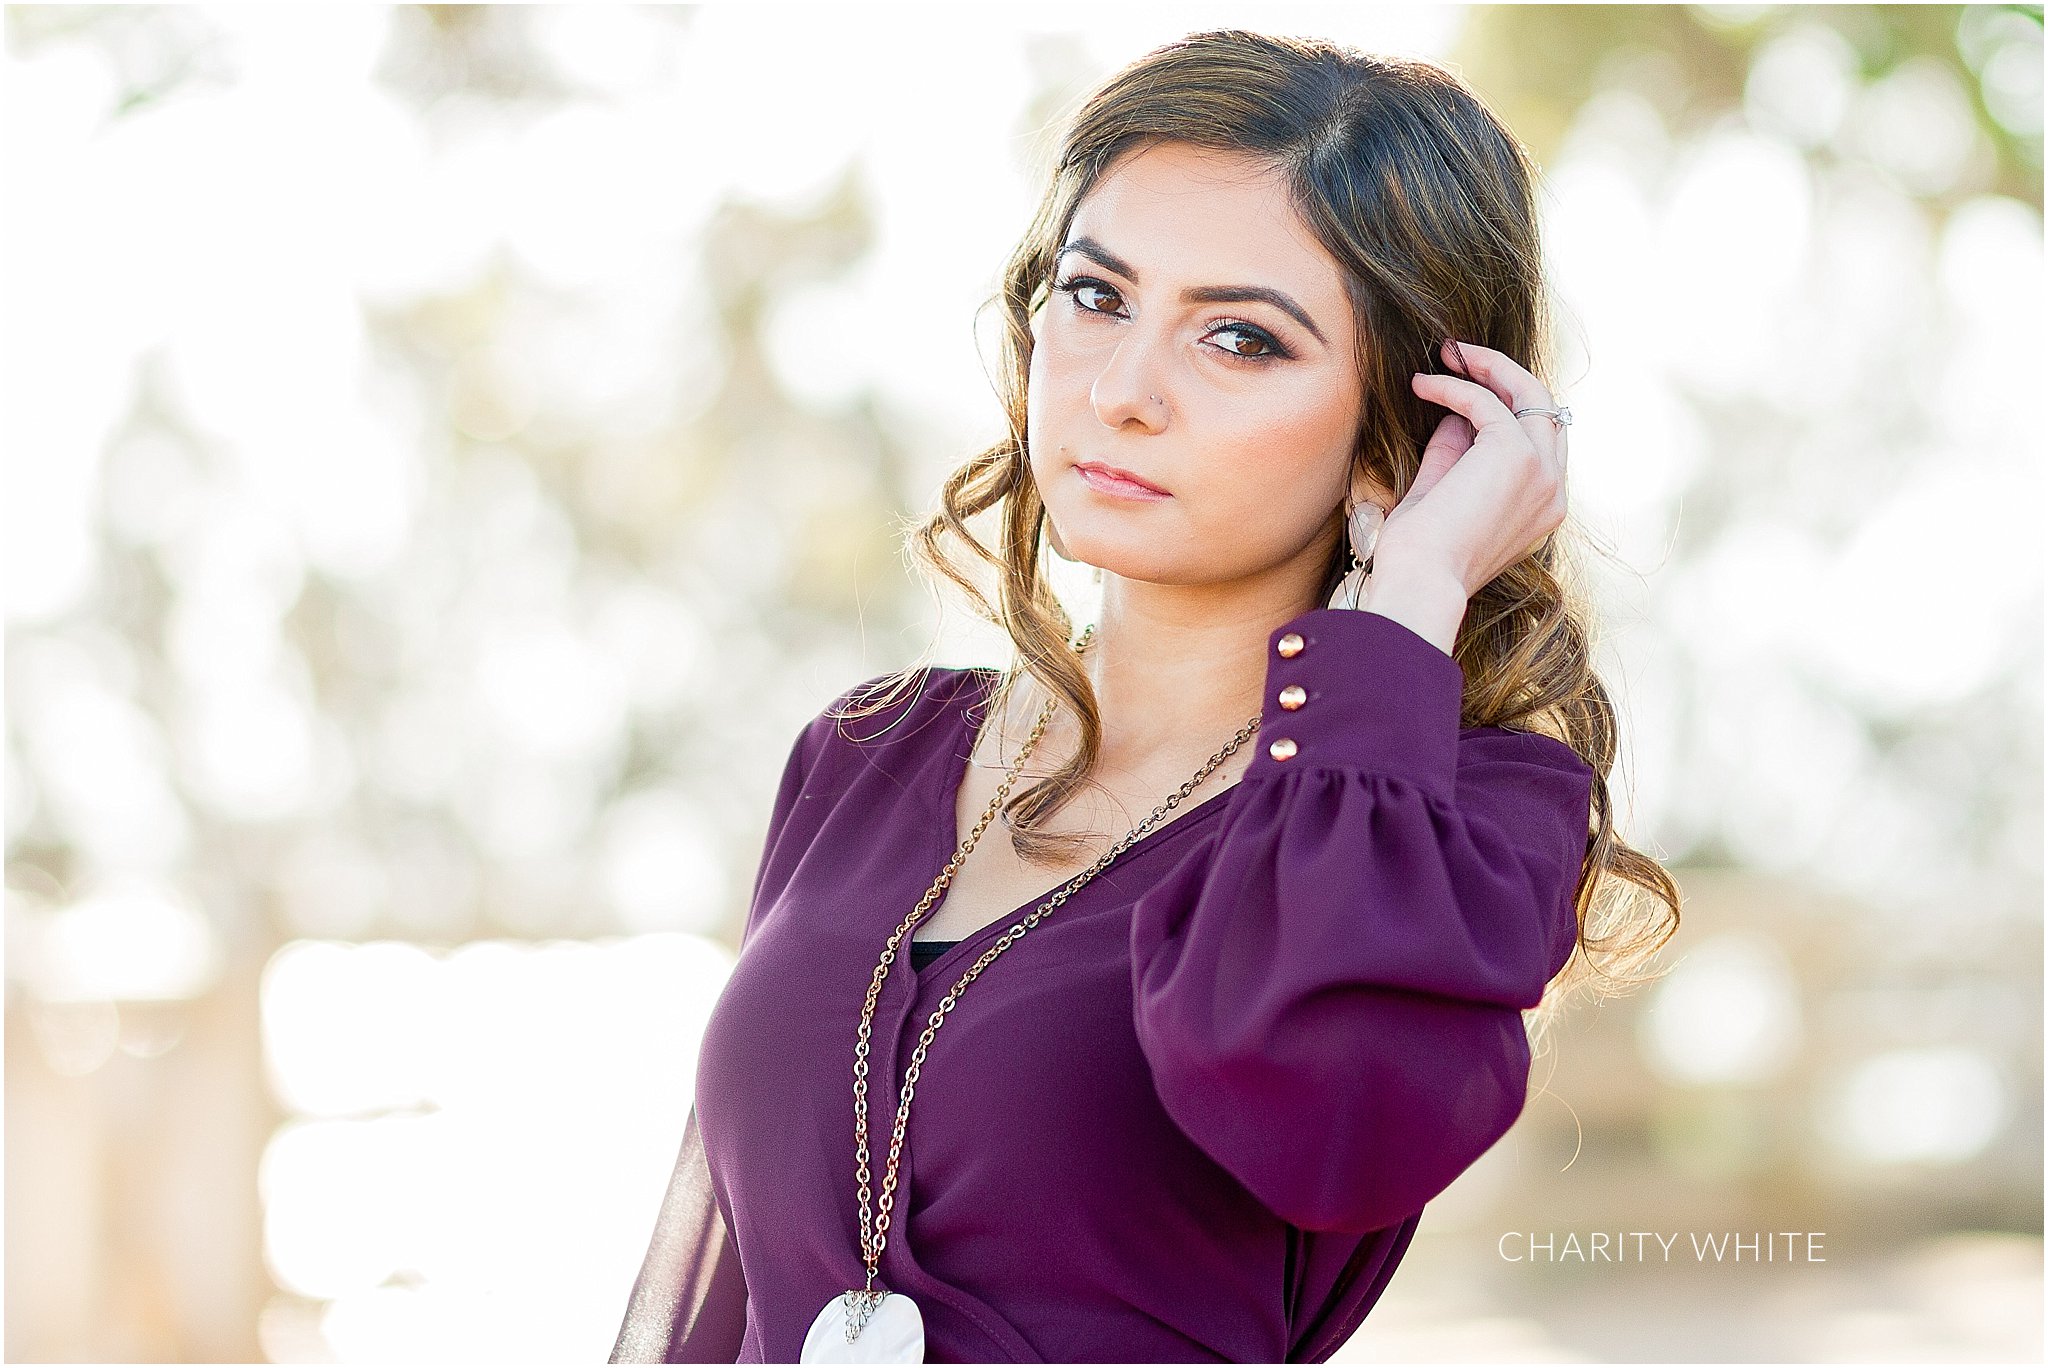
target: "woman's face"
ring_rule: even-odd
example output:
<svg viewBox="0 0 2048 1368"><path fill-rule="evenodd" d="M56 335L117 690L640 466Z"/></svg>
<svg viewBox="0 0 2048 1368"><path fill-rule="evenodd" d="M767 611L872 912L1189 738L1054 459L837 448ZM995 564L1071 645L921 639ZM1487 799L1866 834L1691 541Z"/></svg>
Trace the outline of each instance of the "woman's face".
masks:
<svg viewBox="0 0 2048 1368"><path fill-rule="evenodd" d="M1027 415L1031 470L1047 508L1056 551L1128 579L1178 585L1218 584L1276 571L1319 580L1346 488L1361 409L1353 314L1339 268L1296 214L1280 175L1248 156L1164 143L1124 157L1083 197L1055 265L1055 290L1034 318ZM1086 471L1092 465L1119 467L1164 492L1146 497Z"/></svg>

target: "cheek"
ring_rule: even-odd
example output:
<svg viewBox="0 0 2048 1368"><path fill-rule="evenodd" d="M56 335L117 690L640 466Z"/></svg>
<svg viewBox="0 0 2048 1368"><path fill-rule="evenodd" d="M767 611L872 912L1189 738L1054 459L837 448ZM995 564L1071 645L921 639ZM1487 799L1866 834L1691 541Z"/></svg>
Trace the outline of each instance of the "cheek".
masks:
<svg viewBox="0 0 2048 1368"><path fill-rule="evenodd" d="M1064 444L1074 442L1076 420L1086 414L1092 378L1077 364L1070 347L1062 345L1058 326L1040 323L1035 329L1035 341L1027 370L1026 425L1027 450L1034 475L1043 479Z"/></svg>
<svg viewBox="0 0 2048 1368"><path fill-rule="evenodd" d="M1231 528L1238 536L1253 528L1270 532L1275 544L1293 545L1314 536L1343 497L1350 474L1350 456L1355 438L1356 406L1331 399L1333 380L1317 384L1276 386L1218 401L1209 411L1201 474L1191 489L1190 512L1206 525Z"/></svg>
<svg viewBox="0 0 2048 1368"><path fill-rule="evenodd" d="M1184 481L1181 511L1191 527L1224 542L1232 542L1259 553L1289 554L1315 534L1335 502L1323 498L1323 469L1300 462L1219 463L1206 469L1199 481Z"/></svg>
<svg viewBox="0 0 2048 1368"><path fill-rule="evenodd" d="M1045 350L1042 346L1034 349L1029 367L1026 401L1026 451L1034 474L1040 472L1058 439L1051 431L1046 420L1052 387L1046 376Z"/></svg>
<svg viewBox="0 0 2048 1368"><path fill-rule="evenodd" d="M1110 326L1058 312L1072 307L1065 299L1057 299L1045 305L1034 321L1032 365L1034 377L1042 374L1048 381L1065 387L1065 393L1085 398L1099 372L1114 359L1119 332Z"/></svg>
<svg viewBox="0 0 2048 1368"><path fill-rule="evenodd" d="M1219 397L1208 408L1209 448L1232 452L1231 469L1249 473L1266 484L1304 487L1341 489L1347 460L1355 440L1357 413L1355 403L1342 399L1337 378L1305 378L1299 383L1290 380Z"/></svg>

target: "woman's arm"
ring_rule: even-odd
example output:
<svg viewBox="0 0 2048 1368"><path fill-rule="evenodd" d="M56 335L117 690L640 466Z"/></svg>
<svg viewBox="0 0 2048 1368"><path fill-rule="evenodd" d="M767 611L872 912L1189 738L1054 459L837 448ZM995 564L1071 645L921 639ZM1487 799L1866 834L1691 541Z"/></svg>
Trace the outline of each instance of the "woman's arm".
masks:
<svg viewBox="0 0 2048 1368"><path fill-rule="evenodd" d="M738 1256L714 1196L693 1107L687 1121L681 1149L609 1363L736 1363L745 1330L747 1292Z"/></svg>
<svg viewBox="0 0 2048 1368"><path fill-rule="evenodd" d="M738 1253L716 1199L693 1105L688 1114L682 1144L610 1362L735 1362L744 1336L747 1294ZM784 840L803 824L791 822L830 720L822 716L809 723L791 747L778 785L742 937L742 951L765 901L779 889L795 856Z"/></svg>
<svg viewBox="0 0 2048 1368"><path fill-rule="evenodd" d="M1524 1104L1530 1055L1521 1010L1534 1006L1577 942L1574 894L1586 846L1592 769L1561 741L1497 728L1459 730L1463 675L1454 659L1388 615L1323 608L1298 616L1269 637L1267 691L1256 755L1215 832L1135 906L1132 931L1135 1026L1165 1107L1191 1138L1282 1218L1306 1229L1364 1232L1392 1226L1418 1211L1507 1131ZM1278 702L1291 685L1306 693L1295 710ZM1270 748L1291 741L1285 760Z"/></svg>

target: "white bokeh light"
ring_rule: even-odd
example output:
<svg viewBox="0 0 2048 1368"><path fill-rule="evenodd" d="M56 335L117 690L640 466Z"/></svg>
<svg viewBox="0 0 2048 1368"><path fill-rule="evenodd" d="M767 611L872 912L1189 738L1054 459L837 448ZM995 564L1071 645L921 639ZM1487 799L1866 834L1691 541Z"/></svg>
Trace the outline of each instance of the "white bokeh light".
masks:
<svg viewBox="0 0 2048 1368"><path fill-rule="evenodd" d="M1962 1047L1922 1047L1891 1050L1861 1061L1828 1099L1822 1125L1843 1152L1868 1163L1953 1165L1966 1161L1984 1149L2005 1117L2005 1089L1997 1072L1981 1051Z"/></svg>
<svg viewBox="0 0 2048 1368"><path fill-rule="evenodd" d="M270 1140L260 1171L266 1260L284 1290L330 1303L312 1324L277 1307L264 1320L267 1342L353 1361L429 1357L458 1362L562 1361L602 1355L676 1156L705 1018L734 962L725 946L693 935L657 934L584 942L477 941L438 955L404 943L291 943L279 951L264 974L261 1003L272 1090L293 1117Z"/></svg>
<svg viewBox="0 0 2048 1368"><path fill-rule="evenodd" d="M222 969L223 947L207 916L174 888L137 877L112 877L46 917L34 947L30 979L35 993L41 1000L61 1002L125 1002L178 1001L198 997L215 983Z"/></svg>
<svg viewBox="0 0 2048 1368"><path fill-rule="evenodd" d="M1641 1045L1659 1076L1679 1085L1753 1085L1767 1082L1793 1062L1803 1039L1798 983L1778 944L1760 935L1746 932L1723 932L1695 945L1658 987L1642 1025Z"/></svg>

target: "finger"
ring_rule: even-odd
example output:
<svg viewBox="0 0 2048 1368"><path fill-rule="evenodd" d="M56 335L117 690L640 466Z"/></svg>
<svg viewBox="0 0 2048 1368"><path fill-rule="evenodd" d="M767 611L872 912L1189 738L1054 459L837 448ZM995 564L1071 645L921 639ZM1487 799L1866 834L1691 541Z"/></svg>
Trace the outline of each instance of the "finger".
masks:
<svg viewBox="0 0 2048 1368"><path fill-rule="evenodd" d="M1451 412L1443 415L1424 447L1423 458L1426 464L1432 454L1441 451L1453 458L1469 449L1477 434L1469 419L1460 413Z"/></svg>
<svg viewBox="0 0 2048 1368"><path fill-rule="evenodd" d="M1443 415L1424 448L1420 465L1406 497L1419 498L1437 483L1472 445L1476 432L1469 420L1459 413L1454 412Z"/></svg>
<svg viewBox="0 0 2048 1368"><path fill-rule="evenodd" d="M1447 338L1441 346L1446 362L1467 376L1487 386L1511 409L1556 406L1547 386L1506 353L1474 343Z"/></svg>
<svg viewBox="0 0 2048 1368"><path fill-rule="evenodd" d="M1419 396L1464 416L1476 430L1495 423L1501 423L1526 432L1497 393L1485 385L1452 375L1418 372L1411 377L1412 387Z"/></svg>
<svg viewBox="0 0 2048 1368"><path fill-rule="evenodd" d="M1510 410L1533 408L1555 409L1559 406L1548 387L1506 353L1476 344L1447 339L1441 347L1448 363L1459 367L1503 399ZM1522 423L1542 422L1542 429L1524 428L1532 433L1543 432L1554 438L1560 463L1564 460L1564 428L1544 414L1524 414L1517 420Z"/></svg>

